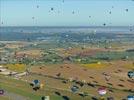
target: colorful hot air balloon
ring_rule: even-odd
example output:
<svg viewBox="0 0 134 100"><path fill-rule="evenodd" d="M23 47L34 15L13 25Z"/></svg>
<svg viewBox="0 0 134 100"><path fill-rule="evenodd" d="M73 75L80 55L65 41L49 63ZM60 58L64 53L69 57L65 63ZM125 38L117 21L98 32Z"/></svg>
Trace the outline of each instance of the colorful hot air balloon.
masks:
<svg viewBox="0 0 134 100"><path fill-rule="evenodd" d="M107 92L105 87L101 87L99 88L98 89L98 93L101 95L105 95Z"/></svg>
<svg viewBox="0 0 134 100"><path fill-rule="evenodd" d="M134 100L134 95L132 96L133 95L129 95L127 98L127 100Z"/></svg>

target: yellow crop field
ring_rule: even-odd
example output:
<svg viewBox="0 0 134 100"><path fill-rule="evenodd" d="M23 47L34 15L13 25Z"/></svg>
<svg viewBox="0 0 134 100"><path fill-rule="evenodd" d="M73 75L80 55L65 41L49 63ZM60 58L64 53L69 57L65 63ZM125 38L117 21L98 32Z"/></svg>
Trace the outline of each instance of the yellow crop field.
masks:
<svg viewBox="0 0 134 100"><path fill-rule="evenodd" d="M8 64L6 65L5 65L8 69L13 71L20 72L24 72L26 69L26 65L24 64Z"/></svg>
<svg viewBox="0 0 134 100"><path fill-rule="evenodd" d="M80 64L84 67L91 68L103 68L108 66L108 64L106 63L96 62L98 63L85 64Z"/></svg>

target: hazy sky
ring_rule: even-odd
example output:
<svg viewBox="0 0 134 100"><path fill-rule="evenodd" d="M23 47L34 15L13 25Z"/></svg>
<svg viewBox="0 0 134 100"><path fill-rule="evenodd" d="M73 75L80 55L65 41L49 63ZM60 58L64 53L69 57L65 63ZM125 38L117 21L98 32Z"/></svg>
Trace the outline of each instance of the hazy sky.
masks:
<svg viewBox="0 0 134 100"><path fill-rule="evenodd" d="M64 0L64 4L62 0L0 0L0 25L7 26L56 26L101 26L105 23L109 26L123 26L134 25L134 1L130 0ZM52 7L55 10L51 10ZM125 10L128 9L128 12Z"/></svg>

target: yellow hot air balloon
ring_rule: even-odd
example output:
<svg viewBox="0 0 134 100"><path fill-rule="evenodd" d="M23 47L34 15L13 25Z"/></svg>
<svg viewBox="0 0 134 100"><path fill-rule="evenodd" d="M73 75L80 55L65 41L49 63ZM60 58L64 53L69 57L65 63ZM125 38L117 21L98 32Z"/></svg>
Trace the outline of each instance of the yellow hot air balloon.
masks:
<svg viewBox="0 0 134 100"><path fill-rule="evenodd" d="M44 84L40 84L40 85L41 90L44 86Z"/></svg>

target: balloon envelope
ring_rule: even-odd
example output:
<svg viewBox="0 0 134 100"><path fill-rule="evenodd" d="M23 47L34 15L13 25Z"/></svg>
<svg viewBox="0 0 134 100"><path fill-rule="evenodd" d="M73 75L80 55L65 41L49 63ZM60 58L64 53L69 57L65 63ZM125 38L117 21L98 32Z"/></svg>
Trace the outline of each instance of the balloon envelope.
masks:
<svg viewBox="0 0 134 100"><path fill-rule="evenodd" d="M36 85L39 84L39 80L35 80L32 82Z"/></svg>
<svg viewBox="0 0 134 100"><path fill-rule="evenodd" d="M78 91L79 88L77 86L73 86L71 89L73 93L74 92Z"/></svg>
<svg viewBox="0 0 134 100"><path fill-rule="evenodd" d="M134 96L129 96L128 95L127 100L134 100Z"/></svg>
<svg viewBox="0 0 134 100"><path fill-rule="evenodd" d="M105 95L107 92L105 87L101 87L98 89L98 93L101 95Z"/></svg>
<svg viewBox="0 0 134 100"><path fill-rule="evenodd" d="M4 94L4 90L0 90L0 95L3 95Z"/></svg>

